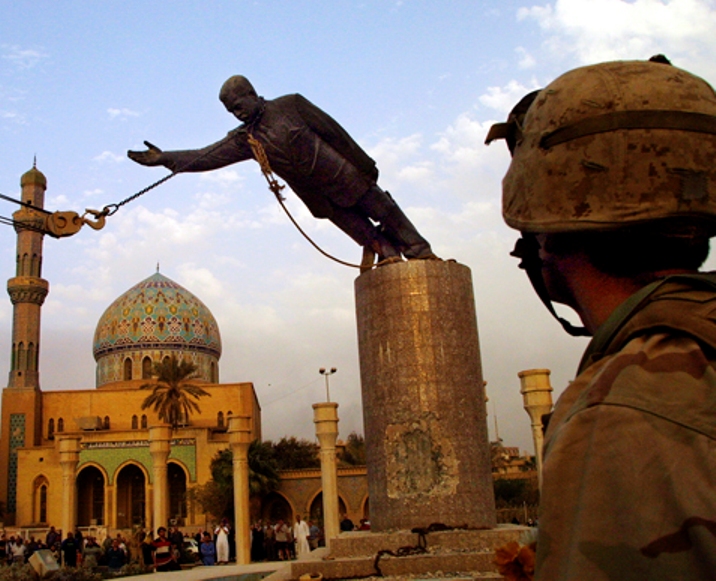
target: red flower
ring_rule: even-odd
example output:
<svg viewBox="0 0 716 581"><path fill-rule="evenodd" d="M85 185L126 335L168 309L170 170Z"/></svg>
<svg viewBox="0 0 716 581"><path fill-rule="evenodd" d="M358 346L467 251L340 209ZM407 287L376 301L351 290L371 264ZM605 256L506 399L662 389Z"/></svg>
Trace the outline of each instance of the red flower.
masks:
<svg viewBox="0 0 716 581"><path fill-rule="evenodd" d="M525 546L521 546L518 542L512 541L506 545L496 549L494 562L497 567L500 574L504 576L507 581L532 581L534 575L536 543Z"/></svg>

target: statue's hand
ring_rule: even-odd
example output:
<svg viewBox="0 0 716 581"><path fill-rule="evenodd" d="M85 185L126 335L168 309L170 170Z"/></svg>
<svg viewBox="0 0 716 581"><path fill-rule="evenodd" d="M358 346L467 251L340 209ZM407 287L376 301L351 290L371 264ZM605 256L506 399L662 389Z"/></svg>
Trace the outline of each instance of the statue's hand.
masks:
<svg viewBox="0 0 716 581"><path fill-rule="evenodd" d="M163 165L165 160L162 150L145 140L144 144L149 148L145 151L128 151L127 154L129 158L138 163L147 166L152 166Z"/></svg>

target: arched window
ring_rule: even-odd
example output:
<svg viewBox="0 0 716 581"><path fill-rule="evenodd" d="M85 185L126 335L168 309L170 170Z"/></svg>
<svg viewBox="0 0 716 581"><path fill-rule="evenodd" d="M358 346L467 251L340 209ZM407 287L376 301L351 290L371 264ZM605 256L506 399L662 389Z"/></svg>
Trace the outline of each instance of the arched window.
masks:
<svg viewBox="0 0 716 581"><path fill-rule="evenodd" d="M47 523L47 485L43 484L40 488L39 501L39 523Z"/></svg>
<svg viewBox="0 0 716 581"><path fill-rule="evenodd" d="M142 361L142 379L150 379L152 372L152 361L150 357L146 356Z"/></svg>
<svg viewBox="0 0 716 581"><path fill-rule="evenodd" d="M105 416L104 419L103 425L104 429L109 430L110 428L110 420L109 416Z"/></svg>
<svg viewBox="0 0 716 581"><path fill-rule="evenodd" d="M147 420L147 416L143 414L141 417L141 427L142 429L146 429L148 425Z"/></svg>
<svg viewBox="0 0 716 581"><path fill-rule="evenodd" d="M217 426L220 427L224 427L224 416L223 412L219 411L217 415Z"/></svg>
<svg viewBox="0 0 716 581"><path fill-rule="evenodd" d="M165 356L163 360L164 365L165 364L168 364L170 360L170 358L169 356Z"/></svg>
<svg viewBox="0 0 716 581"><path fill-rule="evenodd" d="M33 521L39 523L47 523L48 493L49 484L47 478L43 476L38 476L33 483Z"/></svg>
<svg viewBox="0 0 716 581"><path fill-rule="evenodd" d="M35 346L31 341L28 345L28 353L27 357L28 363L28 370L33 371L37 369L36 365L36 361Z"/></svg>
<svg viewBox="0 0 716 581"><path fill-rule="evenodd" d="M20 342L18 346L18 356L17 360L18 362L17 369L22 370L27 369L26 365L27 365L26 353L24 343Z"/></svg>
<svg viewBox="0 0 716 581"><path fill-rule="evenodd" d="M218 383L218 376L216 363L212 361L210 365L210 381L213 383Z"/></svg>
<svg viewBox="0 0 716 581"><path fill-rule="evenodd" d="M134 430L138 429L138 419L137 415L133 415L131 421L131 425Z"/></svg>
<svg viewBox="0 0 716 581"><path fill-rule="evenodd" d="M124 361L124 381L128 381L132 379L132 361L130 357L127 357Z"/></svg>
<svg viewBox="0 0 716 581"><path fill-rule="evenodd" d="M54 418L50 418L52 419L49 419L48 424L47 434L48 439L54 439L55 427L55 423Z"/></svg>
<svg viewBox="0 0 716 581"><path fill-rule="evenodd" d="M64 422L63 418L59 418L57 422L57 432L60 433L64 432Z"/></svg>

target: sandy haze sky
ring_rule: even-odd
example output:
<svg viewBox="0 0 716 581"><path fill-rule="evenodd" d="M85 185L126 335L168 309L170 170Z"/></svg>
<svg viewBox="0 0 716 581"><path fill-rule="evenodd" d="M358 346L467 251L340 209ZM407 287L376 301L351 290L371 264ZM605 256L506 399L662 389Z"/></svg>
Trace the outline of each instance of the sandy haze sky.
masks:
<svg viewBox="0 0 716 581"><path fill-rule="evenodd" d="M414 1L214 1L194 2L3 0L0 9L0 194L18 197L20 176L32 166L34 155L48 182L47 209L81 211L120 201L168 173L162 168L144 168L127 160L125 150L141 148L145 139L167 149L200 147L216 140L238 125L216 98L222 82L233 74L245 74L266 99L298 91L337 119L379 164L381 186L388 188L440 256L455 259L472 269L492 438L495 412L505 444L532 450L528 418L522 408L517 372L532 368L550 367L556 394L572 377L586 340L568 337L542 307L510 252L517 234L501 223L500 182L510 160L504 144L482 145L487 131L522 95L576 66L614 59L646 59L661 51L675 64L716 82L716 1L701 0ZM326 260L303 240L271 197L254 161L206 174L181 175L122 208L99 233L86 228L71 239L45 239L43 276L52 286L43 310L41 381L44 390L93 388L95 364L91 351L95 324L113 299L160 268L161 272L196 294L215 313L222 335L221 381L253 381L263 407L264 437L275 439L287 434L313 438L312 403L323 400L325 388L319 367L338 367L331 379L331 395L339 404L341 438L362 427L353 287L356 271ZM327 221L315 220L290 191L287 204L302 225L326 250L351 263L360 260L360 249ZM8 298L0 302L0 379L8 376L12 309ZM14 276L15 235L11 227L0 228L0 279ZM2 201L0 216L9 216L17 207Z"/></svg>

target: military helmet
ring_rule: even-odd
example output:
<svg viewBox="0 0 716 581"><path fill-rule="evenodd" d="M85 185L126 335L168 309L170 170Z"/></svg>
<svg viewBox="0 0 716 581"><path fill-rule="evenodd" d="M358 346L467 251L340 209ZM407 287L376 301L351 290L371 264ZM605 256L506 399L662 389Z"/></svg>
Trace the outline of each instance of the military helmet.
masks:
<svg viewBox="0 0 716 581"><path fill-rule="evenodd" d="M711 86L699 77L665 63L661 61L629 61L611 62L578 68L562 75L545 88L519 103L506 124L493 126L487 141L505 136L514 155L503 183L503 216L508 225L523 232L542 233L608 230L658 222L659 231L707 235L716 235L716 95Z"/></svg>

